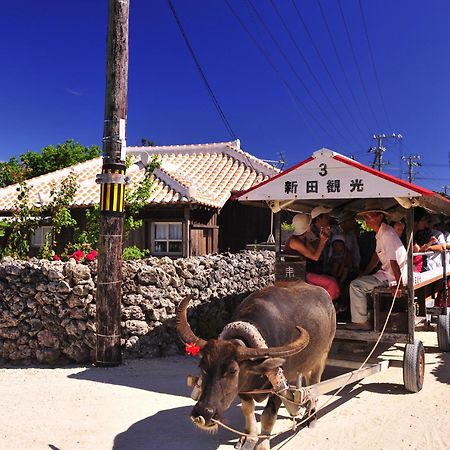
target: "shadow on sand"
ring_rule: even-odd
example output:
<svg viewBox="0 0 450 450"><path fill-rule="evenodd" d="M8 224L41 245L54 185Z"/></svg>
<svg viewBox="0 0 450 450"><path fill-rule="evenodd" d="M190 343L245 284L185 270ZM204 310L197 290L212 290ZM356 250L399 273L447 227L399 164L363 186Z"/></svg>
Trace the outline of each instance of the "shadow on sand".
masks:
<svg viewBox="0 0 450 450"><path fill-rule="evenodd" d="M118 450L150 450L160 448L171 450L196 450L206 448L216 448L222 444L232 445L237 438L235 434L221 428L217 434L208 434L195 428L189 418L192 406L181 406L159 411L152 415L131 425L128 429L116 436L113 449ZM69 378L119 385L164 394L174 395L189 398L190 390L185 383L186 374L197 374L198 359L181 355L175 357L146 360L127 361L120 366L109 368L88 367L83 371L69 376ZM403 385L390 383L370 383L362 385L355 383L345 387L330 404L326 405L318 414L319 419L347 401L357 396L365 390L382 394L401 395L408 394ZM226 413L224 418L227 424L241 431L244 425L243 418L237 402ZM332 378L350 371L349 369L340 367L327 367L323 375L323 380ZM277 445L285 440L290 438L293 432L289 430L273 439L273 445ZM263 405L257 404L257 413L262 413ZM302 424L294 434L305 428ZM439 378L439 367L434 374ZM282 417L286 412L283 408L280 412Z"/></svg>
<svg viewBox="0 0 450 450"><path fill-rule="evenodd" d="M212 449L224 444L233 445L238 436L233 433L221 428L217 434L208 434L195 428L189 418L192 406L182 406L159 411L152 415L131 425L128 429L116 436L113 449L118 450L150 450L161 448L168 450L195 450L207 448ZM168 358L140 361L132 361L115 368L103 368L91 367L82 372L69 376L71 378L131 387L148 391L185 397L189 397L191 391L185 384L185 376L189 373L196 374L198 360L190 357L182 356ZM362 386L355 383L344 388L333 401L319 412L319 419L340 405L360 394L363 390L369 390L383 394L390 394L399 395L407 393L402 385L383 383L366 384ZM226 412L224 420L228 425L239 430L243 430L244 422L237 402ZM327 367L322 379L329 379L349 371L348 369L337 367ZM273 439L274 446L291 437L293 431L289 430ZM257 411L258 416L262 411L264 404L257 404ZM282 408L280 416L285 418L286 411ZM296 433L304 429L304 425L300 425Z"/></svg>
<svg viewBox="0 0 450 450"><path fill-rule="evenodd" d="M189 418L191 407L180 407L161 411L134 424L125 431L117 435L114 441L113 450L151 450L155 449L174 450L189 450L212 449L217 447L222 444L231 444L230 440L235 439L235 435L221 428L217 434L210 434L199 430L195 428ZM230 412L233 416L231 426L239 426L238 407L231 407ZM230 416L228 413L228 418L230 422Z"/></svg>
<svg viewBox="0 0 450 450"><path fill-rule="evenodd" d="M87 380L102 383L114 384L154 392L179 396L189 397L191 390L186 384L186 376L189 374L197 374L199 370L197 366L198 362L196 358L185 356L173 356L175 357L148 359L146 360L135 360L125 361L121 366L106 368L92 366L81 372L69 376L69 378L81 380Z"/></svg>
<svg viewBox="0 0 450 450"><path fill-rule="evenodd" d="M450 384L450 353L442 353L436 357L437 359L437 367L433 368L431 372L436 378L440 383Z"/></svg>

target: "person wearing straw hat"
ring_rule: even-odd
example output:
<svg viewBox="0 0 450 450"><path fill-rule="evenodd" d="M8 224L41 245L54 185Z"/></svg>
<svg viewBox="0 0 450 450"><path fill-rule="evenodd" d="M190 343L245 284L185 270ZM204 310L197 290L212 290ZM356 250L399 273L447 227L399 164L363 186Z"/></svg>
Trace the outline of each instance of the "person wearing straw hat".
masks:
<svg viewBox="0 0 450 450"><path fill-rule="evenodd" d="M311 215L299 213L294 216L292 223L294 226L294 231L292 235L286 242L284 252L289 255L303 255L306 259L306 281L307 283L323 287L329 294L333 301L339 297L340 291L336 279L330 276L312 272L314 263L318 261L324 249L326 242L328 241L329 235L325 227L321 230L318 241L316 245L307 238L306 234L310 231L311 219Z"/></svg>
<svg viewBox="0 0 450 450"><path fill-rule="evenodd" d="M406 250L394 229L387 224L386 220L389 216L380 203L376 200L369 200L366 204L365 210L358 214L366 223L368 227L372 228L376 234L376 249L368 265L361 275L350 283L350 291L351 323L347 324L347 329L354 330L371 330L372 327L368 320L367 307L367 294L371 293L375 287L392 285L397 283L400 290L406 282L406 263L407 259ZM372 274L371 273L381 262L381 267L376 273Z"/></svg>

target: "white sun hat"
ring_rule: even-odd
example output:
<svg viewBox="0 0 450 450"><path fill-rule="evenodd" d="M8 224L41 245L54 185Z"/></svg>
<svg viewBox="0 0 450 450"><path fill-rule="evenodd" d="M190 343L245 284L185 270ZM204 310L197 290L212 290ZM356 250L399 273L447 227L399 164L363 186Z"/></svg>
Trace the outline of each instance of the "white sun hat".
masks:
<svg viewBox="0 0 450 450"><path fill-rule="evenodd" d="M294 226L294 230L293 234L296 235L300 235L306 232L310 226L311 218L309 215L300 213L295 215L292 221L292 223Z"/></svg>
<svg viewBox="0 0 450 450"><path fill-rule="evenodd" d="M313 219L317 217L322 214L327 214L331 212L332 210L332 208L327 208L323 206L316 206L311 212L311 219Z"/></svg>

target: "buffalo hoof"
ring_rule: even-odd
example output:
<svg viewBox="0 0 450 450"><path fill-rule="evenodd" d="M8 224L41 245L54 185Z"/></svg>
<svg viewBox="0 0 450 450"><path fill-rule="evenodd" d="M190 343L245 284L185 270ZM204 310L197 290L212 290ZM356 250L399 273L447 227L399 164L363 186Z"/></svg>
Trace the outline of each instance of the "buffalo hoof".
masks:
<svg viewBox="0 0 450 450"><path fill-rule="evenodd" d="M234 448L237 450L254 450L258 442L258 438L254 437L242 436L237 443L236 443Z"/></svg>

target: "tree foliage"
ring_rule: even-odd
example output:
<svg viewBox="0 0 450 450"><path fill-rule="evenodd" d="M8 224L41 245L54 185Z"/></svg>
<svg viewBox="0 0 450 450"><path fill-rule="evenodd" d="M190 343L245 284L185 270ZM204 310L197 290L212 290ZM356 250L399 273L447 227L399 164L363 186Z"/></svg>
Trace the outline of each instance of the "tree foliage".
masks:
<svg viewBox="0 0 450 450"><path fill-rule="evenodd" d="M0 187L4 187L16 183L20 183L29 177L29 169L22 164L16 157L12 157L6 162L0 162Z"/></svg>
<svg viewBox="0 0 450 450"><path fill-rule="evenodd" d="M51 186L49 201L45 204L40 206L35 206L30 203L29 196L29 187L24 180L17 189L18 193L12 220L8 225L10 229L5 253L10 256L24 258L28 256L30 249L30 242L32 234L41 226L50 223L52 227L51 232L46 235L43 247L41 248L40 255L44 257L50 256L54 254L54 250L58 244L57 240L62 228L73 227L77 224L71 215L70 207L78 187L76 180L76 174L72 171L60 184Z"/></svg>
<svg viewBox="0 0 450 450"><path fill-rule="evenodd" d="M32 233L39 227L39 218L38 213L34 207L30 205L29 198L29 186L24 182L22 182L17 189L18 193L15 205L15 209L13 215L13 219L11 223L11 231L9 235L5 252L6 255L24 259L28 254L30 249L30 241Z"/></svg>
<svg viewBox="0 0 450 450"><path fill-rule="evenodd" d="M141 145L144 146L156 146L156 145L155 141L151 140L147 138L141 138Z"/></svg>
<svg viewBox="0 0 450 450"><path fill-rule="evenodd" d="M75 172L71 172L59 185L54 184L51 186L49 202L41 207L39 210L40 221L44 221L46 217L50 217L52 227L51 232L46 235L44 244L40 251L40 256L47 258L53 255L55 250L58 245L58 238L63 228L74 228L77 224L71 215L70 206L74 198L79 185L76 181L77 176Z"/></svg>
<svg viewBox="0 0 450 450"><path fill-rule="evenodd" d="M100 156L101 152L98 146L86 147L71 139L62 144L57 144L56 147L50 145L42 149L41 152L29 151L21 154L19 158L13 156L8 162L0 162L0 187L4 187L12 184L19 183L25 180L76 164Z"/></svg>
<svg viewBox="0 0 450 450"><path fill-rule="evenodd" d="M29 176L26 178L31 178L79 163L100 156L100 150L98 146L86 147L75 141L70 139L63 144L59 144L55 147L51 145L43 148L41 152L36 152L28 151L20 156L22 163L29 171Z"/></svg>

